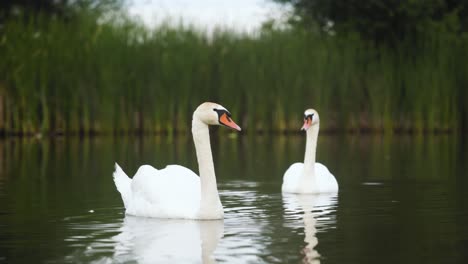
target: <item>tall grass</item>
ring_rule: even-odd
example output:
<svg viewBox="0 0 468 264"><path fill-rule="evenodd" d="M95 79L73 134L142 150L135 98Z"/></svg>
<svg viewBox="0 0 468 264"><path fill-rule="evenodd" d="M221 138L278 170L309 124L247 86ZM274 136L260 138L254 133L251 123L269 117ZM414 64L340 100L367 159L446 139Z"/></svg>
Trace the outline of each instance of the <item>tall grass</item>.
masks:
<svg viewBox="0 0 468 264"><path fill-rule="evenodd" d="M459 131L468 129L468 66L468 38L436 31L412 41L402 42L400 47L392 50L373 46L353 35L343 36L329 36L317 35L299 30L263 30L256 37L221 29L211 35L189 27L164 25L152 30L128 20L98 23L92 18L84 16L75 21L64 22L41 16L11 21L4 25L0 37L0 131L7 134L63 133L71 134L111 133L157 133L189 130L192 110L202 101L217 101L229 108L244 129L250 132L261 131L269 132L297 131L301 124L302 112L305 108L314 107L321 113L322 121L321 128L325 130L395 132Z"/></svg>

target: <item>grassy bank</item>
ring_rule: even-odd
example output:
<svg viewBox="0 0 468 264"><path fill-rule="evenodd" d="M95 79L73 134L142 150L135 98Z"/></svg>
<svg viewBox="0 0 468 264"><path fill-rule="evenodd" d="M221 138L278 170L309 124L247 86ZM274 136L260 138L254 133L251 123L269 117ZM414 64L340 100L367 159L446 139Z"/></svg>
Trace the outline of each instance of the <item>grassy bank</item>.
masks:
<svg viewBox="0 0 468 264"><path fill-rule="evenodd" d="M377 48L353 36L330 36L316 35L297 30L281 31L265 31L255 37L228 31L220 31L207 38L205 33L190 28L161 26L153 31L130 21L98 24L85 16L78 20L65 23L42 17L12 21L3 26L0 43L0 131L5 134L66 133L143 133L185 131L189 129L192 111L202 101L217 101L230 109L236 121L247 131L296 131L300 128L303 110L310 107L316 108L321 114L321 128L325 130L394 132L455 131L466 130L468 123L468 37L436 32L404 42L396 49Z"/></svg>

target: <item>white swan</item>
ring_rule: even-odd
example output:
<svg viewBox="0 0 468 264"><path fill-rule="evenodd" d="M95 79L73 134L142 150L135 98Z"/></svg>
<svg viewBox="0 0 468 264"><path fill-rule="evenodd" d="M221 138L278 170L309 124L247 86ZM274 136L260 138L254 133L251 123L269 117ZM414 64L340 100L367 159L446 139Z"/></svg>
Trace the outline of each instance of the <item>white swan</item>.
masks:
<svg viewBox="0 0 468 264"><path fill-rule="evenodd" d="M338 184L334 176L329 171L327 167L315 161L316 157L316 149L319 130L319 114L313 109L307 109L304 114L304 124L301 130L305 130L307 136L304 163L294 163L288 168L283 177L282 192L289 193L321 193L338 192Z"/></svg>
<svg viewBox="0 0 468 264"><path fill-rule="evenodd" d="M132 215L149 217L164 218L203 219L222 219L224 214L218 192L211 150L208 125L223 125L239 131L242 129L231 119L231 114L222 105L207 102L202 104L194 111L192 121L192 131L200 174L200 178L191 170L179 165L170 165L163 169L158 170L149 165L144 165L139 168L133 179L129 178L116 163L113 176L115 184L122 197L127 214Z"/></svg>

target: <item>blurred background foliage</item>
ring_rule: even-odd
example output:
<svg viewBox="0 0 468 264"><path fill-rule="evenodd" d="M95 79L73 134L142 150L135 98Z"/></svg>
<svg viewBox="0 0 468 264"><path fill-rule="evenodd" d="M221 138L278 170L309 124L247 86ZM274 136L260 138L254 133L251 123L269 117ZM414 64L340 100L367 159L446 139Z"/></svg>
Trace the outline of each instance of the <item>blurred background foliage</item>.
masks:
<svg viewBox="0 0 468 264"><path fill-rule="evenodd" d="M404 39L418 38L419 34L442 29L455 33L467 32L468 28L468 0L437 0L433 1L417 0L390 1L374 0L290 0L275 0L276 2L289 4L294 7L294 14L290 16L289 23L311 29L318 28L324 32L335 31L339 33L350 32L358 32L363 38L382 44L397 46L400 41Z"/></svg>
<svg viewBox="0 0 468 264"><path fill-rule="evenodd" d="M275 21L268 23L256 34L246 34L227 29L219 29L211 33L189 26L164 24L152 29L126 16L124 1L3 1L0 5L0 129L1 135L169 133L189 131L192 110L203 101L218 101L231 111L235 120L248 132L279 132L296 131L300 128L303 109L313 107L321 113L323 131L390 132L459 132L468 130L468 68L467 1L426 1L410 0L393 2L369 0L357 1L298 1L276 0L294 7L286 25L277 26Z"/></svg>

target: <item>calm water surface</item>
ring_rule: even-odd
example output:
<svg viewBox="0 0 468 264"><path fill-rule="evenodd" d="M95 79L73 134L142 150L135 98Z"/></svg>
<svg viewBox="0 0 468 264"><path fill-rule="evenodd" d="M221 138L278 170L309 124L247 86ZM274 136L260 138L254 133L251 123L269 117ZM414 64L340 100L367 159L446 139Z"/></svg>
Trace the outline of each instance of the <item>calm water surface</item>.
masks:
<svg viewBox="0 0 468 264"><path fill-rule="evenodd" d="M198 221L151 219L125 216L121 199L112 182L113 164L116 160L129 175L133 175L141 164L150 164L158 168L177 163L198 171L191 137L100 138L84 139L24 140L16 139L0 141L0 263L468 263L468 146L463 136L441 136L421 137L397 136L386 138L375 136L320 136L317 159L328 166L340 184L339 195L304 196L282 195L280 191L283 173L290 164L303 159L305 139L303 135L242 137L213 133L212 144L221 198L225 211L225 219L221 221Z"/></svg>

